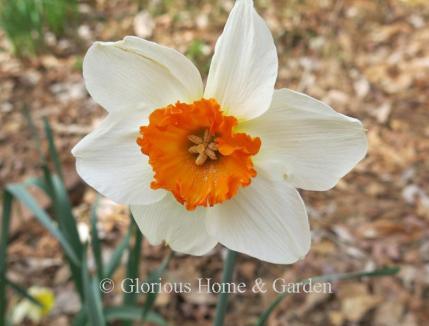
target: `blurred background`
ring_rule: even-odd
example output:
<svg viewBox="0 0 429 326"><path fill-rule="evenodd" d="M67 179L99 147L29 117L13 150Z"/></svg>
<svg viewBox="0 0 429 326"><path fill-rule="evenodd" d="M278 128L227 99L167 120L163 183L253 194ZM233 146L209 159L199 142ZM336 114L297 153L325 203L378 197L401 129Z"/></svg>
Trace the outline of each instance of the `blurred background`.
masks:
<svg viewBox="0 0 429 326"><path fill-rule="evenodd" d="M402 267L398 276L339 282L334 284L334 294L301 294L288 296L270 317L268 325L401 325L406 326L429 325L429 2L424 0L256 0L256 7L271 29L277 46L280 64L277 88L286 87L306 93L328 103L338 111L362 120L368 132L370 154L332 190L327 192L302 192L309 213L313 239L311 251L305 259L291 266L272 265L240 254L233 280L251 284L258 276L268 282L281 276L291 281L314 275L362 270L393 265ZM48 119L54 134L80 237L88 237L91 211L97 195L76 174L71 148L103 119L105 112L87 95L81 73L83 56L94 40L120 40L126 35L137 35L177 49L192 59L206 78L215 42L222 30L234 1L190 0L0 0L0 187L40 175L39 153L33 141L32 121L36 129L43 130L43 117ZM22 206L14 204L9 234L7 278L27 288L44 287L54 294L53 307L40 321L40 325L68 325L80 309L79 297L73 286L69 269L57 240ZM207 294L159 294L154 307L171 325L209 325L215 310L216 296ZM223 247L219 246L207 256L197 257L175 254L163 279L173 282L194 282L199 276L220 279L224 254ZM97 210L98 233L104 249L103 260L109 260L130 226L127 208L101 198ZM226 325L251 325L277 294L270 291L265 294L246 293L231 296ZM159 265L169 248L151 246L143 239L139 275L144 276ZM21 299L14 291L8 291L8 310L11 314ZM44 209L49 210L52 204L44 194L32 190L33 195ZM103 299L114 305L121 300L122 294L115 290ZM114 279L122 280L126 266L122 263L114 274ZM94 266L94 257L88 257L89 270ZM37 324L26 320L23 325ZM48 150L43 141L41 150Z"/></svg>

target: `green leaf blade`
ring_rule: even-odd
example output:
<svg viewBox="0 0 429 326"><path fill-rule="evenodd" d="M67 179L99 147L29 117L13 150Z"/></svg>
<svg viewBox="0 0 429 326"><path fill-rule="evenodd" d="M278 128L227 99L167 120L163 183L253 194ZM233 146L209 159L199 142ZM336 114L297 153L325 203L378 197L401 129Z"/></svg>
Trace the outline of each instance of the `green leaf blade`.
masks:
<svg viewBox="0 0 429 326"><path fill-rule="evenodd" d="M91 212L90 220L91 226L91 242L92 246L91 246L94 257L97 273L98 278L101 280L104 276L104 268L102 260L102 254L101 243L98 232L97 223L97 210L99 202L99 197L97 196L96 200L92 207Z"/></svg>
<svg viewBox="0 0 429 326"><path fill-rule="evenodd" d="M137 306L124 305L122 306L105 308L105 312L106 320L110 322L119 320L124 321L143 321L143 320L162 326L167 326L167 323L162 316L157 313L151 311L144 317L141 307Z"/></svg>
<svg viewBox="0 0 429 326"><path fill-rule="evenodd" d="M9 239L9 228L11 223L12 211L13 196L8 192L4 190L3 197L2 220L1 226L2 227L0 235L0 275L0 325L4 325L6 322L6 310L7 306L6 289L6 279L7 257L7 247Z"/></svg>
<svg viewBox="0 0 429 326"><path fill-rule="evenodd" d="M147 281L147 283L155 283L159 282L160 277L164 274L167 268L169 263L173 256L173 252L171 251L164 259L158 268L149 274ZM143 308L143 315L146 319L146 317L150 312L155 302L157 296L157 292L148 292L147 295Z"/></svg>
<svg viewBox="0 0 429 326"><path fill-rule="evenodd" d="M66 254L76 265L80 266L80 261L78 258L78 256L71 245L57 226L51 219L47 213L40 207L36 201L28 192L22 184L11 184L6 187L7 192L11 194L18 200L24 204L33 214L38 221L59 241L63 248Z"/></svg>
<svg viewBox="0 0 429 326"><path fill-rule="evenodd" d="M16 293L30 301L40 307L43 307L43 304L41 303L35 298L25 289L19 285L13 282L8 279L6 279L6 284L12 288Z"/></svg>
<svg viewBox="0 0 429 326"><path fill-rule="evenodd" d="M82 276L85 298L85 302L86 314L91 325L95 325L100 326L106 325L103 309L101 294L99 288L99 281L95 278L91 277L90 274L87 263L86 251L85 249L82 259Z"/></svg>
<svg viewBox="0 0 429 326"><path fill-rule="evenodd" d="M123 255L129 244L131 236L131 228L127 233L124 238L118 246L113 253L111 258L106 268L105 278L111 278L119 266L121 262Z"/></svg>
<svg viewBox="0 0 429 326"><path fill-rule="evenodd" d="M64 181L64 176L58 151L57 151L53 134L52 129L47 118L46 117L43 119L45 134L48 140L48 149L49 155L52 160L53 161L56 174L58 174L62 181L63 179Z"/></svg>

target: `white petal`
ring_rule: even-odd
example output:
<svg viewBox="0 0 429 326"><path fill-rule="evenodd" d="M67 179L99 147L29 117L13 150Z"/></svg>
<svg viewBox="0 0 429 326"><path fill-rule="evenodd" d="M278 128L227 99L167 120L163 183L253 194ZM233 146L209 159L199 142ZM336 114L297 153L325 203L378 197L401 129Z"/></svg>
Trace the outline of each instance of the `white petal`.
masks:
<svg viewBox="0 0 429 326"><path fill-rule="evenodd" d="M206 209L200 207L193 211L188 211L180 204L171 195L167 195L162 201L151 205L143 206L131 206L131 211L141 231L147 238L152 245L159 245L164 241L174 250L183 253L195 255L203 255L215 247L218 242L208 235L205 225L206 213Z"/></svg>
<svg viewBox="0 0 429 326"><path fill-rule="evenodd" d="M268 262L283 264L292 263L301 258L307 253L310 247L311 238L307 215L304 204L298 192L289 185L281 180L275 181L269 178L264 171L260 170L249 186L241 189L237 195L230 200L208 210L207 227L208 232L221 243L233 250L238 251Z"/></svg>
<svg viewBox="0 0 429 326"><path fill-rule="evenodd" d="M262 116L257 119L244 123L241 127L252 135L261 137L262 143L261 150L255 160L267 168L279 178L279 173L286 176L286 180L298 188L323 191L334 187L341 177L348 173L367 153L367 140L365 131L360 121L336 112L329 106L315 99L303 94L285 89L275 91L270 109Z"/></svg>
<svg viewBox="0 0 429 326"><path fill-rule="evenodd" d="M153 109L180 101L185 102L191 102L202 97L203 87L201 77L196 67L184 56L175 50L135 37L127 37L123 40L118 42L97 42L93 44L86 54L83 65L83 73L87 89L95 101L110 112L132 109L137 110Z"/></svg>
<svg viewBox="0 0 429 326"><path fill-rule="evenodd" d="M217 99L226 112L243 120L251 119L260 115L268 109L271 102L275 83L277 77L278 61L275 45L271 33L262 18L256 13L251 0L238 0L230 14L223 33L217 42L214 56L211 65L204 97Z"/></svg>
<svg viewBox="0 0 429 326"><path fill-rule="evenodd" d="M161 200L165 194L165 190L154 190L150 188L150 183L153 179L153 173L148 161L148 157L142 153L136 142L140 125L147 124L141 113L134 111L130 113L110 113L106 119L91 133L85 137L73 148L72 152L76 159L76 170L83 180L102 194L119 203L126 204L148 204Z"/></svg>

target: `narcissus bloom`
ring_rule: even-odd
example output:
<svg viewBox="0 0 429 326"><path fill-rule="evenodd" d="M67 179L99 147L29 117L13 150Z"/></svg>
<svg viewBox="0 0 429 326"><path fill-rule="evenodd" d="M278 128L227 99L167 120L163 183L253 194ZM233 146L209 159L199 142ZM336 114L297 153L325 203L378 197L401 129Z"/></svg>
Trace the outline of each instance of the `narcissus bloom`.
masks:
<svg viewBox="0 0 429 326"><path fill-rule="evenodd" d="M36 287L31 287L29 290L29 294L33 296L37 300L42 304L39 306L25 298L20 301L14 308L12 312L12 321L14 325L22 325L25 319L29 319L38 325L42 319L50 313L54 306L55 302L55 296L53 292L48 288Z"/></svg>
<svg viewBox="0 0 429 326"><path fill-rule="evenodd" d="M278 67L277 53L270 31L255 10L251 0L237 0L216 46L205 88L198 70L186 57L174 50L136 37L127 37L121 41L112 43L96 42L89 50L84 60L83 71L87 89L94 100L108 111L108 116L97 129L83 139L73 150L77 163L77 171L86 182L104 195L120 203L129 204L134 217L142 232L152 244L166 243L176 251L196 255L206 254L219 242L229 248L274 263L292 263L306 254L310 246L310 229L304 204L296 188L321 191L330 189L366 155L367 141L361 122L336 112L331 107L308 96L288 89L274 90Z"/></svg>

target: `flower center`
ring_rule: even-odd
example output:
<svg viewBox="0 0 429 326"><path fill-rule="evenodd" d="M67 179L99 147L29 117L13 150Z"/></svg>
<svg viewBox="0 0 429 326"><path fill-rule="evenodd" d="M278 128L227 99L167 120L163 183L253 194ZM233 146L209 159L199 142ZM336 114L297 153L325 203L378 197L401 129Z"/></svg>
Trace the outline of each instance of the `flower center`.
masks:
<svg viewBox="0 0 429 326"><path fill-rule="evenodd" d="M198 155L194 163L199 166L203 165L208 159L213 160L217 160L217 156L218 148L214 140L214 137L211 137L208 128L204 132L203 138L195 135L189 135L188 138L193 144L189 149L189 152L194 154L198 154Z"/></svg>
<svg viewBox="0 0 429 326"><path fill-rule="evenodd" d="M253 138L246 134L233 132L238 122L235 117L224 115L218 103L212 99L202 99L190 104L178 102L163 108L156 109L149 117L149 126L140 126L140 134L136 141L144 154L149 156L149 160L154 172L154 179L150 186L154 189L165 189L171 192L179 202L183 204L188 210L192 210L199 206L212 206L231 198L237 193L239 188L250 184L252 177L256 176L251 157L259 152L261 142L259 138Z"/></svg>

